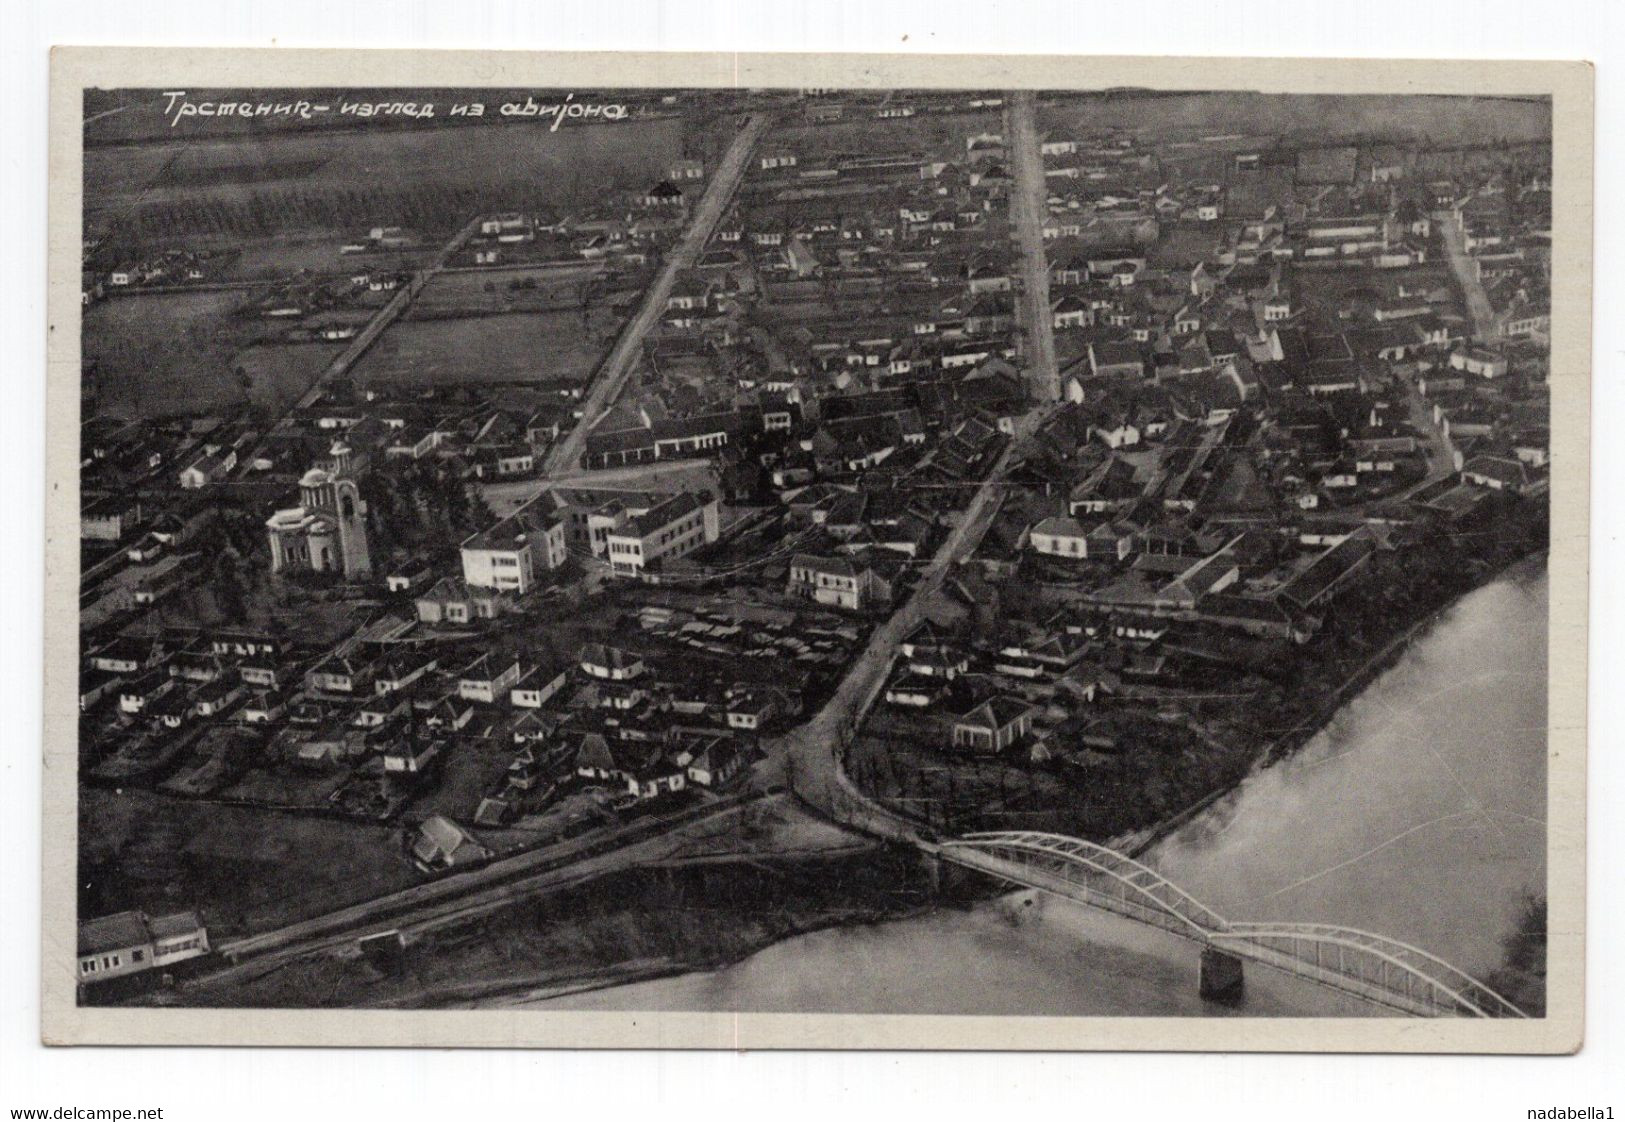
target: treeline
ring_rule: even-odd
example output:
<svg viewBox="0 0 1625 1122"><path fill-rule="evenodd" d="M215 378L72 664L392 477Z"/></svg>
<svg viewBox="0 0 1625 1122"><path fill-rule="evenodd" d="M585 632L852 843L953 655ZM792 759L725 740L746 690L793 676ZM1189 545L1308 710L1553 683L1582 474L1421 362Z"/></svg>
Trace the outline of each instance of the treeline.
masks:
<svg viewBox="0 0 1625 1122"><path fill-rule="evenodd" d="M1542 895L1526 892L1520 904L1517 926L1503 941L1504 962L1486 979L1486 984L1533 1017L1543 1017L1546 1011L1546 996L1548 933L1547 899Z"/></svg>
<svg viewBox="0 0 1625 1122"><path fill-rule="evenodd" d="M191 235L221 235L245 237L268 236L287 231L338 230L361 232L371 225L385 223L429 232L454 230L476 213L510 210L541 214L585 200L590 192L578 172L543 182L516 181L477 185L443 183L388 189L346 187L329 189L307 188L244 192L232 195L146 203L132 208L114 224L100 249L107 268L148 248L162 248Z"/></svg>
<svg viewBox="0 0 1625 1122"><path fill-rule="evenodd" d="M387 462L364 483L370 544L375 558L449 550L475 531L494 522L496 517L477 489L455 467L441 460L399 460Z"/></svg>

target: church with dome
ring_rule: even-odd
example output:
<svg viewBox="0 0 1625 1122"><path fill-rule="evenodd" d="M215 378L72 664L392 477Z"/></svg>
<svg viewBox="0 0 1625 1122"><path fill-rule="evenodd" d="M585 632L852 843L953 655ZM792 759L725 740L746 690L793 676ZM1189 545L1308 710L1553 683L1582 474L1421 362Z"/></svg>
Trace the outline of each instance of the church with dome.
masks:
<svg viewBox="0 0 1625 1122"><path fill-rule="evenodd" d="M300 480L301 505L276 511L267 521L273 573L292 571L332 572L341 574L346 581L370 580L372 573L365 520L366 510L355 476L357 469L351 448L341 440L332 446L328 465L312 467Z"/></svg>

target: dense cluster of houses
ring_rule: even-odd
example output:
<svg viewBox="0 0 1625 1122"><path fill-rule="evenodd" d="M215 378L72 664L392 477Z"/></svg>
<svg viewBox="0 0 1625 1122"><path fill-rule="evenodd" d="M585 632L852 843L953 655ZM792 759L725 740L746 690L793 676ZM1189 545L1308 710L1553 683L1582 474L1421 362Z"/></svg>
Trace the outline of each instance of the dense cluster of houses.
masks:
<svg viewBox="0 0 1625 1122"><path fill-rule="evenodd" d="M580 265L585 262L608 268L633 269L644 266L680 236L691 208L703 192L708 175L704 160L684 156L670 162L663 175L638 188L607 193L587 208L552 214L505 212L483 217L474 237L450 262L454 268L502 268L527 265Z"/></svg>
<svg viewBox="0 0 1625 1122"><path fill-rule="evenodd" d="M916 130L888 148L885 126L933 110L933 98L836 98L802 97L808 126L871 119L876 141L858 154L769 135L697 263L678 276L626 389L585 435L579 469L498 516L477 503L442 550L405 540L385 515L405 473L448 483L419 504L431 509L537 476L549 450L580 418L580 386L563 382L362 388L340 378L266 434L238 420L84 424L82 748L89 782L159 785L170 794L384 821L425 810L408 852L429 871L488 859L516 824L533 832L572 792L599 790L624 810L736 783L759 742L815 708L898 602L995 464L1008 464L990 531L945 586L959 612L919 624L904 640L867 728L945 752L1044 761L1120 751L1091 715L1108 699L1158 712L1260 686L1259 665L1315 635L1339 598L1424 526L1546 491L1550 176L1512 162L1445 173L1415 150L1388 145L1249 148L1245 137L1156 144L1117 130L1041 139L1048 205L1042 224L1061 392L1012 461L1011 436L1052 388L1033 384L1016 320L1022 285L1010 232L1011 159L992 95L927 147ZM357 606L339 638L317 640L296 629L164 626L151 612L169 593L212 572L196 542L219 516L215 496L265 509L261 510L268 573L326 573ZM681 231L710 169L682 158L647 188L561 220L509 212L484 217L459 266L602 260L641 265ZM704 483L639 477L639 465L708 460ZM91 955L114 943L176 925L123 918ZM381 226L357 244L370 253L411 243L411 233ZM386 292L390 276L368 269L351 283ZM1466 284L1453 268L1456 237L1471 269Z"/></svg>
<svg viewBox="0 0 1625 1122"><path fill-rule="evenodd" d="M1448 202L1448 219L1456 223L1472 273L1483 287L1496 334L1506 340L1548 340L1551 326L1549 253L1550 249L1551 197L1550 168L1520 174L1492 176L1466 189L1440 183L1439 200Z"/></svg>
<svg viewBox="0 0 1625 1122"><path fill-rule="evenodd" d="M1451 181L1420 177L1414 153L1383 146L1311 153L1227 152L1190 179L1170 173L1169 152L1137 147L1133 138L1104 135L1077 141L1051 136L1042 142L1051 211L1044 227L1064 403L1043 422L976 557L976 585L962 593L969 617L952 627L930 624L905 643L869 729L876 734L950 752L1001 753L1013 747L1037 761L1078 748L1097 699L1159 707L1254 687L1259 658L1312 637L1339 596L1369 572L1376 556L1406 549L1420 528L1468 518L1499 495L1542 496L1548 484L1549 400L1544 325L1511 331L1494 283L1516 276L1514 307L1538 314L1549 268L1549 189L1543 174L1512 163ZM1446 264L1448 224L1467 230L1468 255L1497 312L1491 332L1475 331L1469 292ZM1002 619L974 610L1007 587L1024 592L1021 615Z"/></svg>
<svg viewBox="0 0 1625 1122"><path fill-rule="evenodd" d="M87 780L112 785L154 785L175 795L384 821L444 787L456 789L444 811L460 822L495 829L544 814L561 795L582 787L604 787L623 796L622 807L691 789L717 789L732 781L752 755L757 738L796 720L808 698L833 682L862 639L864 628L825 610L717 604L697 594L666 599L564 654L546 632L481 630L415 621L401 611L384 612L332 646L277 630L174 627L119 634L87 646L80 678L81 744Z"/></svg>
<svg viewBox="0 0 1625 1122"><path fill-rule="evenodd" d="M81 430L82 527L84 554L81 588L88 628L133 619L138 610L207 575L208 559L195 554L197 537L226 506L261 511L267 571L328 573L367 589L381 583L390 591L422 591L436 576L419 541L401 540L405 528L386 526L392 545L373 540L381 514L372 508L381 494L398 488L398 473L413 469L447 479L449 486L465 490L481 482L531 478L552 442L574 423L575 386L538 384L360 390L338 380L313 404L296 410L267 435L245 421L216 417L126 420L100 416L85 420ZM268 486L277 489L277 506L267 504Z"/></svg>

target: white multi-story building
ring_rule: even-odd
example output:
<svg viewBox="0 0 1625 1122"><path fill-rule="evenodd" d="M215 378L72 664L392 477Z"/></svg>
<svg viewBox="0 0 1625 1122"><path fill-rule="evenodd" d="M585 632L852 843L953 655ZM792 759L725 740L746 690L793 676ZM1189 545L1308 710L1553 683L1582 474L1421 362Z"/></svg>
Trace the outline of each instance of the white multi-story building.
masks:
<svg viewBox="0 0 1625 1122"><path fill-rule="evenodd" d="M620 576L637 577L664 560L681 557L718 538L720 531L719 506L717 499L708 492L677 494L625 521L621 526L606 535L606 549L613 571Z"/></svg>
<svg viewBox="0 0 1625 1122"><path fill-rule="evenodd" d="M798 553L790 563L787 592L822 604L856 611L889 602L891 598L891 585L871 567L856 559L845 557L823 557Z"/></svg>
<svg viewBox="0 0 1625 1122"><path fill-rule="evenodd" d="M462 543L461 554L464 581L471 587L494 589L522 596L535 586L540 574L557 569L567 558L564 518L557 512L534 500L486 530L476 533Z"/></svg>

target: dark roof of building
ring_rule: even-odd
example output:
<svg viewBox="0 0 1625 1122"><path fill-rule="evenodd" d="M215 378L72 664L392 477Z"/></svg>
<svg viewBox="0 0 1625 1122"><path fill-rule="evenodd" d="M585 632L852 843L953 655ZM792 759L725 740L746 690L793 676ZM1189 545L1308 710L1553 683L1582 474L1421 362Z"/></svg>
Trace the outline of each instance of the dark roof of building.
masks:
<svg viewBox="0 0 1625 1122"><path fill-rule="evenodd" d="M78 954L83 955L142 945L151 941L145 916L141 912L131 910L93 919L80 924L78 932Z"/></svg>
<svg viewBox="0 0 1625 1122"><path fill-rule="evenodd" d="M531 535L543 535L560 521L560 516L556 510L549 509L543 504L533 502L515 511L490 527L471 536L461 544L464 550L516 550L527 543Z"/></svg>
<svg viewBox="0 0 1625 1122"><path fill-rule="evenodd" d="M642 661L638 656L614 647L599 643L589 643L582 647L579 654L579 661L583 664L588 664L616 669L625 669Z"/></svg>
<svg viewBox="0 0 1625 1122"><path fill-rule="evenodd" d="M839 557L825 557L802 553L793 556L790 569L803 568L810 569L816 572L847 577L856 576L862 567L849 558Z"/></svg>
<svg viewBox="0 0 1625 1122"><path fill-rule="evenodd" d="M1325 551L1280 589L1279 596L1300 607L1308 607L1325 595L1328 590L1370 555L1376 548L1372 535L1363 527Z"/></svg>
<svg viewBox="0 0 1625 1122"><path fill-rule="evenodd" d="M614 532L613 536L632 536L644 538L703 507L713 500L709 492L702 491L697 493L685 492L670 497L650 508L640 515L629 520L622 529Z"/></svg>
<svg viewBox="0 0 1625 1122"><path fill-rule="evenodd" d="M195 933L204 927L198 913L190 910L154 917L148 921L148 927L154 939L159 939Z"/></svg>
<svg viewBox="0 0 1625 1122"><path fill-rule="evenodd" d="M996 730L1005 728L1031 713L1033 708L1028 703L1007 695L998 695L980 704L958 719L957 724L982 727Z"/></svg>

